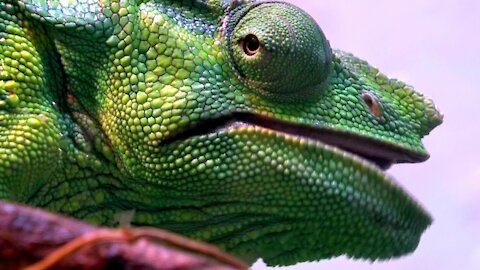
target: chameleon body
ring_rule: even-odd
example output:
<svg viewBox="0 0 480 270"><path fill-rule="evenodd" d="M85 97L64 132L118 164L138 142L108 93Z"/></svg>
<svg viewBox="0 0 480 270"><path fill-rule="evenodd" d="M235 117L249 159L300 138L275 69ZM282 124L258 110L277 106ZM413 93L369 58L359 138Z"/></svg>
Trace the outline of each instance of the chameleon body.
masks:
<svg viewBox="0 0 480 270"><path fill-rule="evenodd" d="M383 172L393 163L424 161L429 157L420 140L443 120L432 102L402 82L388 78L372 66L350 54L331 49L328 41L313 19L296 7L282 2L218 1L183 1L99 0L63 1L2 0L0 4L0 198L23 202L97 223L113 225L115 214L134 209L133 225L157 226L215 244L250 261L262 257L269 265L288 264L346 254L356 258L384 259L412 252L418 244L421 235L431 222L431 217Z"/></svg>

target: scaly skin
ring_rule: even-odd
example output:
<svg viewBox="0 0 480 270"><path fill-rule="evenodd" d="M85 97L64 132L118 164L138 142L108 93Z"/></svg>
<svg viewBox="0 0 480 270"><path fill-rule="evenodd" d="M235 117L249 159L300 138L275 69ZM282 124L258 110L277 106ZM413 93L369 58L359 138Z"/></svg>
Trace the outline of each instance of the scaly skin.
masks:
<svg viewBox="0 0 480 270"><path fill-rule="evenodd" d="M285 3L271 2L258 4L246 1L111 1L105 0L60 1L2 0L0 8L0 197L28 203L99 223L113 225L115 213L135 209L133 224L158 226L213 243L249 260L261 257L270 265L288 264L346 254L358 258L383 259L408 253L415 249L422 233L431 222L430 216L380 169L396 162L419 162L429 157L420 140L443 120L432 102L401 82L389 79L362 60L340 51L332 51L326 38L313 20L301 10Z"/></svg>

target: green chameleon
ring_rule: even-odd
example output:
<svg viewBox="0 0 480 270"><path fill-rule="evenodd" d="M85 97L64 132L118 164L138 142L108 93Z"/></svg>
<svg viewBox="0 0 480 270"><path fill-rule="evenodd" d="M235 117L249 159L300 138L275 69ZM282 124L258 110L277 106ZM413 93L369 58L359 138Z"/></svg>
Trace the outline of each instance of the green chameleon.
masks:
<svg viewBox="0 0 480 270"><path fill-rule="evenodd" d="M133 225L157 226L215 244L251 262L261 257L270 265L282 265L343 255L374 260L403 255L415 249L423 232L431 223L431 217L383 172L394 163L424 161L429 157L420 140L443 120L432 102L402 82L388 78L366 62L342 51L332 50L325 36L310 16L292 5L274 1L265 2L210 0L201 1L81 0L2 0L0 4L0 198L22 202L101 224L114 225L114 215L134 209Z"/></svg>

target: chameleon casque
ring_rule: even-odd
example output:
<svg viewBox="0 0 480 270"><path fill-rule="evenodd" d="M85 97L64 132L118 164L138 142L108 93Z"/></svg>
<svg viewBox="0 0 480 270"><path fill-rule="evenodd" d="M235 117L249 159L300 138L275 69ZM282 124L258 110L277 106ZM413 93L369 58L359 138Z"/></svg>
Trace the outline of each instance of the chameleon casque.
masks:
<svg viewBox="0 0 480 270"><path fill-rule="evenodd" d="M0 198L26 203L97 223L113 225L114 214L135 209L132 225L156 226L215 244L251 262L260 257L269 265L282 265L343 255L357 258L384 259L412 252L418 244L421 235L431 222L431 217L383 172L394 163L424 161L429 157L420 140L443 120L432 101L398 80L388 78L366 62L342 51L332 50L325 36L312 18L298 8L282 2L222 1L218 0L192 1L91 0L69 1L2 0L0 4Z"/></svg>

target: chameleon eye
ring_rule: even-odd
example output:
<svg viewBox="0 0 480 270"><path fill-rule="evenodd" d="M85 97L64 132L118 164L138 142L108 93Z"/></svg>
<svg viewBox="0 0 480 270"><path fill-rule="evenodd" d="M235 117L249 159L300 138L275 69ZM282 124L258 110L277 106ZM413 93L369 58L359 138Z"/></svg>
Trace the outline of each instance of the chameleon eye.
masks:
<svg viewBox="0 0 480 270"><path fill-rule="evenodd" d="M361 96L361 97L365 104L368 108L371 114L375 116L377 118L381 118L383 115L383 111L382 107L377 98L377 97L370 93L364 90Z"/></svg>
<svg viewBox="0 0 480 270"><path fill-rule="evenodd" d="M259 3L243 9L237 9L229 17L227 37L229 54L234 68L238 75L248 87L262 95L276 99L289 100L295 100L299 98L307 98L312 94L321 90L331 71L332 53L328 42L318 25L306 13L291 5L272 1Z"/></svg>
<svg viewBox="0 0 480 270"><path fill-rule="evenodd" d="M245 54L249 56L253 56L260 52L261 48L261 43L256 35L252 34L248 34L242 39L239 42Z"/></svg>

